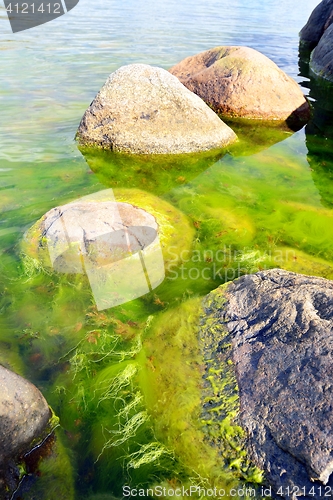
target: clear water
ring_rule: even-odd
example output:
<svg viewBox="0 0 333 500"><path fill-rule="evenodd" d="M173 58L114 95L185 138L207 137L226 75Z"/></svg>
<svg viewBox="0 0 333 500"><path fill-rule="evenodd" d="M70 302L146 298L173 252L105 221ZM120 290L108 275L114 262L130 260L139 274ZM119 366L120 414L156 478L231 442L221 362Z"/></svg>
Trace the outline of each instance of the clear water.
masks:
<svg viewBox="0 0 333 500"><path fill-rule="evenodd" d="M36 383L60 417L62 430L58 434L58 459L50 458L30 491L20 491L20 499L121 498L123 484L171 486L197 484L229 487L253 479L255 473L244 465L223 468L224 459L205 444L199 422L198 405L200 377L194 369L200 362L196 343L192 335L199 298L220 284L244 273L275 266L333 279L333 147L331 90L308 79L305 67L298 65L298 33L318 1L237 1L184 2L153 0L143 2L83 1L67 15L36 29L12 35L3 9L0 5L1 110L0 133L0 361ZM297 133L237 125L240 144L221 158L210 161L169 163L165 158L143 165L104 153L82 157L73 140L81 116L109 74L126 63L141 62L168 68L187 56L216 45L248 45L266 54L301 84L316 106L313 121ZM121 307L99 313L94 306L86 283L79 277L71 279L47 274L21 255L21 243L24 232L51 208L112 186L118 197L131 195L123 189L139 189L161 197L188 217L193 241L190 251L156 291Z"/></svg>

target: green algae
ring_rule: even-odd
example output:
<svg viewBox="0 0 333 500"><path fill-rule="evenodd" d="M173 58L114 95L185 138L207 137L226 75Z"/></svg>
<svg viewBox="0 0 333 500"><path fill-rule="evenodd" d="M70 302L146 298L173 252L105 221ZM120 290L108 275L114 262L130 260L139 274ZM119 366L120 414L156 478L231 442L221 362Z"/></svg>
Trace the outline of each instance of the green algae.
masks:
<svg viewBox="0 0 333 500"><path fill-rule="evenodd" d="M24 482L31 480L32 472L30 472L32 465L31 455L28 463L28 477L23 479L21 486L25 500L34 500L37 498L44 498L46 490L48 500L75 500L74 476L74 472L70 457L66 448L63 443L63 438L58 431L55 438L50 444L49 449L44 450L41 458L34 458L33 473L38 476L38 481L34 480L28 489Z"/></svg>
<svg viewBox="0 0 333 500"><path fill-rule="evenodd" d="M288 127L285 122L254 120L237 118L222 117L224 122L235 131L239 141L230 148L230 153L234 156L247 156L256 154L278 143L283 141L292 135L295 131Z"/></svg>
<svg viewBox="0 0 333 500"><path fill-rule="evenodd" d="M236 379L229 359L217 364L204 357L201 347L203 340L215 330L215 342L226 334L216 320L214 324L208 324L201 306L201 299L197 298L185 302L175 310L169 311L159 316L146 336L143 345L147 370L141 374L141 384L146 395L147 406L154 418L154 429L156 436L163 440L167 428L167 444L197 476L203 483L213 487L229 489L243 485L242 481L258 483L262 482L262 474L249 462L245 448L245 433L238 423L239 405ZM214 408L215 415L205 409L207 401L212 402L215 398L219 403L219 407ZM223 305L224 299L222 294L213 306L220 309ZM209 390L203 386L203 378L208 382ZM203 459L198 462L198 455Z"/></svg>
<svg viewBox="0 0 333 500"><path fill-rule="evenodd" d="M232 338L225 325L227 319L223 314L228 283L207 294L203 302L203 311L200 317L199 337L206 366L206 371L204 378L203 396L204 400L202 419L209 442L220 454L225 465L237 476L250 483L258 484L262 483L264 478L263 473L250 461L246 448L246 434L240 423L239 415L240 407L237 382L232 357Z"/></svg>
<svg viewBox="0 0 333 500"><path fill-rule="evenodd" d="M103 185L115 188L131 187L154 193L156 195L160 195L176 187L187 183L204 171L211 165L215 163L225 154L227 150L213 150L197 154L165 155L139 155L119 153L91 148L85 148L79 147L82 153L89 166Z"/></svg>
<svg viewBox="0 0 333 500"><path fill-rule="evenodd" d="M35 252L21 253L22 247L18 243L25 230L53 205L59 205L95 190L99 194L101 187L80 163L70 172L68 189L61 193L67 178L65 168L54 168L53 174L57 180L50 188L52 201L40 194L37 179L28 182L25 173L20 182L29 184L36 197L33 205L15 206L13 195L9 189L1 200L9 215L1 232L0 333L0 357L4 364L36 383L54 409L65 432L61 439L65 451L73 450L72 459L76 475L75 494L80 498L104 496L121 498L121 484L152 486L199 485L203 486L222 485L225 490L239 484L259 484L263 476L249 463L243 448L244 435L237 419L239 401L230 358L222 366L209 366L203 389L202 377L205 363L199 350L195 330L199 322L201 297L220 285L246 273L276 267L332 279L333 260L331 242L333 188L330 178L332 143L320 136L311 137L312 152L307 155L299 146L303 131L294 134L257 130L247 139L248 130L242 125L244 132L234 150L213 164L181 163L179 167L131 163L119 169L101 154L102 183L112 188L117 201L129 201L138 206L144 203L148 210L158 212L158 204L164 202L163 217L168 217L168 233L163 242L168 271L165 281L150 294L102 313L93 304L88 282L84 276L69 276L52 273ZM206 325L212 336L223 336L220 324ZM38 491L39 498L49 498L45 481ZM219 392L222 388L227 397L222 401ZM229 348L230 341L225 338L225 353ZM145 190L163 198L150 197ZM54 485L61 480L55 473ZM201 415L202 404L208 408ZM204 403L199 399L205 390ZM52 474L52 457L48 473Z"/></svg>

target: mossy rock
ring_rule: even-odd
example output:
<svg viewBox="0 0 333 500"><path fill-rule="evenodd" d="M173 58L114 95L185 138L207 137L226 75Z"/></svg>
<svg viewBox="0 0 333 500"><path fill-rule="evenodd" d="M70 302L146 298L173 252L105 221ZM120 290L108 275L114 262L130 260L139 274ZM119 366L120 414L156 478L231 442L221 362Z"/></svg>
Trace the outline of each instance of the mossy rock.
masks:
<svg viewBox="0 0 333 500"><path fill-rule="evenodd" d="M133 207L143 210L155 218L158 228L158 233L163 255L164 263L166 272L180 260L182 251L191 249L194 234L194 230L188 218L177 209L167 202L149 193L135 189L111 189L93 194L80 199L76 202L89 203L105 202L109 201L129 204ZM22 245L22 250L23 254L34 260L38 268L48 270L52 269L48 247L48 242L45 236L45 222L51 210L40 219L26 232ZM73 204L68 204L60 208L68 207Z"/></svg>

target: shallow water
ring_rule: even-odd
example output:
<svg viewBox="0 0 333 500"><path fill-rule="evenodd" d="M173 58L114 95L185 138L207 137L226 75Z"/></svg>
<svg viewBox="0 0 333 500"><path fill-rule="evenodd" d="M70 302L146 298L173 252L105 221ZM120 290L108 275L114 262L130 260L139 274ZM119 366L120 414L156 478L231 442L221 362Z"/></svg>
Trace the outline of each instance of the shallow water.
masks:
<svg viewBox="0 0 333 500"><path fill-rule="evenodd" d="M281 1L213 1L207 6L196 0L192 2L106 2L81 0L75 10L53 22L13 36L1 5L0 9L1 99L0 200L0 361L37 383L60 418L62 430L58 436L65 469L48 463L31 490L20 493L22 499L121 498L123 484L173 486L181 484L221 485L227 489L241 481L259 479L245 463L222 468L226 460L205 444L198 414L200 374L196 368L201 361L192 332L197 318L195 312L202 296L219 285L245 273L276 266L333 279L333 147L331 91L308 79L305 68L298 66L298 33L317 1L293 2ZM167 68L189 55L222 44L248 45L263 52L300 83L315 105L314 118L306 128L294 133L237 124L240 143L221 156L172 160L162 158L132 162L121 155L86 153L86 160L78 150L73 139L80 117L109 74L123 64L142 62ZM188 217L192 247L183 251L181 263L175 258L164 282L150 294L119 307L97 312L88 284L80 275L68 277L49 273L21 254L23 233L50 208L111 187L117 199L132 201L138 189L160 197ZM185 230L175 225L175 235Z"/></svg>

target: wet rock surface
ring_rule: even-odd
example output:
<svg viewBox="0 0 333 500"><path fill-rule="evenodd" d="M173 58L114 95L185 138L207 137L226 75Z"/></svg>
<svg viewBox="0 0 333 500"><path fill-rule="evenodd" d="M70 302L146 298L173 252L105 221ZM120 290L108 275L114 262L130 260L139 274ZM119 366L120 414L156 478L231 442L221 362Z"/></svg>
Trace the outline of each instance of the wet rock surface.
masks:
<svg viewBox="0 0 333 500"><path fill-rule="evenodd" d="M315 49L313 51L311 55L310 62L310 69L317 75L326 79L326 80L333 81L333 23L324 33ZM332 21L333 19L333 6L332 8Z"/></svg>
<svg viewBox="0 0 333 500"><path fill-rule="evenodd" d="M273 120L286 121L291 127L309 119L309 106L298 84L278 67L274 62L256 50L247 47L233 46L220 46L187 58L168 70L174 75L190 90L199 96L216 112L224 116L263 120Z"/></svg>
<svg viewBox="0 0 333 500"><path fill-rule="evenodd" d="M0 469L7 460L15 457L20 454L27 452L32 441L40 436L45 429L51 416L49 407L45 399L38 389L31 383L15 373L0 365L0 385L1 389L0 394Z"/></svg>
<svg viewBox="0 0 333 500"><path fill-rule="evenodd" d="M270 270L242 277L208 295L204 305L207 318L214 326L214 335L204 335L205 349L213 350L213 357L222 363L228 350L233 362L238 385L240 405L239 421L247 434L247 448L254 463L265 472L267 482L271 484L275 492L284 497L296 497L297 493L309 498L322 498L323 492L332 497L333 443L333 283L325 279L301 275L281 270ZM219 328L220 342L210 343Z"/></svg>
<svg viewBox="0 0 333 500"><path fill-rule="evenodd" d="M112 73L83 116L77 132L77 139L82 146L97 146L114 151L141 154L161 154L192 153L225 147L236 140L234 132L226 125L195 95L187 90L178 79L163 69L143 64L132 64L121 68Z"/></svg>

